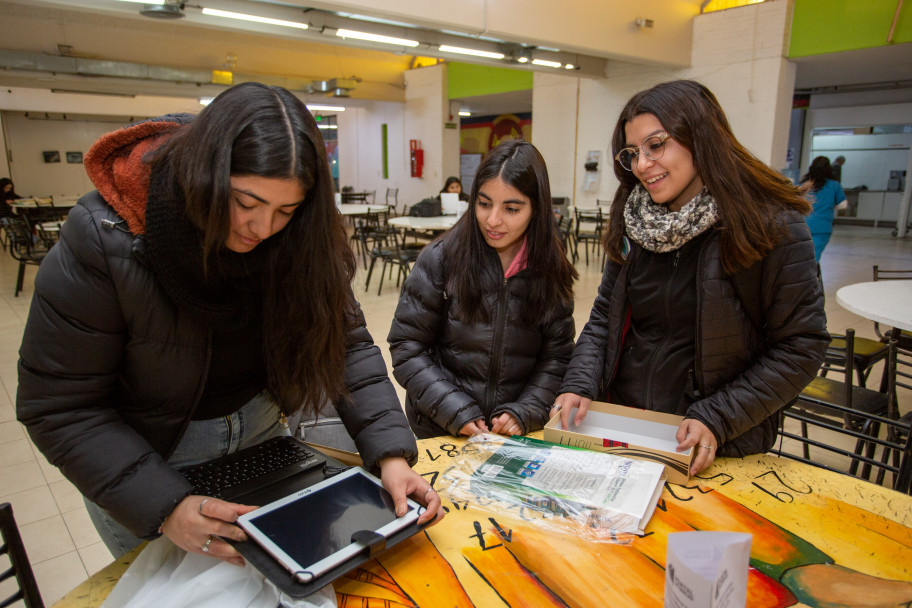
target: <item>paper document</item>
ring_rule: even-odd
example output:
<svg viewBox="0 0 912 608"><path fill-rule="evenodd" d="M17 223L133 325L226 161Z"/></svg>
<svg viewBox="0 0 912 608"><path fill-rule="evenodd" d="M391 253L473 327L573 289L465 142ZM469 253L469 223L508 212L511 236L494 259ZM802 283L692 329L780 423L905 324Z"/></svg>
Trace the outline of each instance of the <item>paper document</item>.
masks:
<svg viewBox="0 0 912 608"><path fill-rule="evenodd" d="M746 605L747 580L752 536L745 533L723 532L684 532L668 534L664 608L740 608Z"/></svg>

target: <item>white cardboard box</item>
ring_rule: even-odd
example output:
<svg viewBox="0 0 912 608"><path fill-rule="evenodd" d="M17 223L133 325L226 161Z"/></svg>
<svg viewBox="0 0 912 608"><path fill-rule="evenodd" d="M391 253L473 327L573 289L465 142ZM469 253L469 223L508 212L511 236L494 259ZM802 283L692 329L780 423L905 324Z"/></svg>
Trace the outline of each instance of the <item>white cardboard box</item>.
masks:
<svg viewBox="0 0 912 608"><path fill-rule="evenodd" d="M650 411L601 402L592 402L586 417L580 426L573 425L574 411L570 414L570 427L567 431L560 428L560 416L554 417L544 428L544 440L564 445L611 453L620 456L649 460L665 464L667 482L683 485L689 482L689 468L695 453L693 448L685 452L676 452L677 441L675 436L683 416Z"/></svg>

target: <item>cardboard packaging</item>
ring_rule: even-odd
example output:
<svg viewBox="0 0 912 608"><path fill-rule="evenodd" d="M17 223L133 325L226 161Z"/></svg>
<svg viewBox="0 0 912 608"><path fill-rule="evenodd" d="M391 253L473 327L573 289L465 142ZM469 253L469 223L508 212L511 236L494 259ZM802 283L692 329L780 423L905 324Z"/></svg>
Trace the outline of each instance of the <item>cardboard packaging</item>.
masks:
<svg viewBox="0 0 912 608"><path fill-rule="evenodd" d="M575 410L570 413L570 428L566 430L561 429L559 416L554 417L544 428L544 440L568 446L585 448L601 452L608 452L621 456L655 461L665 465L667 482L685 486L689 481L689 467L695 455L693 447L686 452L676 452L677 441L675 435L683 417L600 402L592 402L586 417L580 426L573 425Z"/></svg>

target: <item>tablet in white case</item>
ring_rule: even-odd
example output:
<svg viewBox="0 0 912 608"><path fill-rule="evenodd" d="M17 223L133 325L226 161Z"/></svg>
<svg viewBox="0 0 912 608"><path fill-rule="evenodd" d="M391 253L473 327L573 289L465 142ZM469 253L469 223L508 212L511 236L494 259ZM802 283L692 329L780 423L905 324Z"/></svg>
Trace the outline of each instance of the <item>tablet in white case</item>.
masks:
<svg viewBox="0 0 912 608"><path fill-rule="evenodd" d="M352 533L365 530L387 537L417 521L422 506L408 499L409 510L401 517L396 517L392 499L378 479L361 468L353 467L340 474L241 516L237 521L248 535L293 574L297 581L306 584L355 556L367 548L367 544L351 541Z"/></svg>

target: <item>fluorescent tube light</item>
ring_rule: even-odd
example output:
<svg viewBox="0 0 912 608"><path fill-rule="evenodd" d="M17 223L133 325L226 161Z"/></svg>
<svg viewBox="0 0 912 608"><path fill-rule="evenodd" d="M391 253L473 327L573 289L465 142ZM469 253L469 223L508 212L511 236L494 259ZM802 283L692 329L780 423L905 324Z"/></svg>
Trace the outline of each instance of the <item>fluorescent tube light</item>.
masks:
<svg viewBox="0 0 912 608"><path fill-rule="evenodd" d="M459 111L457 115L467 117L471 116L471 112L467 111Z"/></svg>
<svg viewBox="0 0 912 608"><path fill-rule="evenodd" d="M564 67L569 70L575 69L575 66L572 64L566 64Z"/></svg>
<svg viewBox="0 0 912 608"><path fill-rule="evenodd" d="M119 0L125 2L130 2L143 4L150 5L165 5L167 0Z"/></svg>
<svg viewBox="0 0 912 608"><path fill-rule="evenodd" d="M506 56L504 54L479 50L445 45L441 45L438 49L442 52L477 56L495 59L502 59Z"/></svg>
<svg viewBox="0 0 912 608"><path fill-rule="evenodd" d="M411 40L392 37L356 31L344 29L338 29L336 35L340 38L351 38L400 46L415 47L419 45L418 41Z"/></svg>
<svg viewBox="0 0 912 608"><path fill-rule="evenodd" d="M520 63L526 63L529 61L528 57L522 56L517 59L517 61Z"/></svg>
<svg viewBox="0 0 912 608"><path fill-rule="evenodd" d="M241 20L295 28L302 29L307 29L308 25L304 23L295 22L245 14L232 12L209 8L203 8L202 13L206 15L225 18Z"/></svg>
<svg viewBox="0 0 912 608"><path fill-rule="evenodd" d="M322 111L325 112L343 112L346 108L342 106L315 105L314 105L307 104L306 108L312 112Z"/></svg>
<svg viewBox="0 0 912 608"><path fill-rule="evenodd" d="M533 65L545 66L547 67L558 68L562 67L562 64L558 62L539 59L533 59L532 62Z"/></svg>
<svg viewBox="0 0 912 608"><path fill-rule="evenodd" d="M336 125L322 124L318 124L318 128L323 129L338 129L338 126Z"/></svg>

